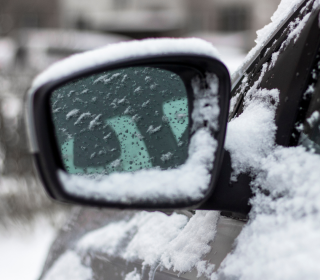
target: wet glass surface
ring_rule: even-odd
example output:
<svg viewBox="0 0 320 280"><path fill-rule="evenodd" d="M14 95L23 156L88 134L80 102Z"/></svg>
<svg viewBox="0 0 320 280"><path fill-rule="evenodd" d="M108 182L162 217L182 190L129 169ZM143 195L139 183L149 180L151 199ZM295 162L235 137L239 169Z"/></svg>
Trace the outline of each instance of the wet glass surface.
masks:
<svg viewBox="0 0 320 280"><path fill-rule="evenodd" d="M70 82L57 89L52 93L50 103L55 132L58 144L66 171L72 174L109 174L113 172L127 172L156 167L163 169L175 168L186 161L188 153L188 136L189 114L187 94L183 81L175 73L157 68L149 67L130 67L96 74Z"/></svg>

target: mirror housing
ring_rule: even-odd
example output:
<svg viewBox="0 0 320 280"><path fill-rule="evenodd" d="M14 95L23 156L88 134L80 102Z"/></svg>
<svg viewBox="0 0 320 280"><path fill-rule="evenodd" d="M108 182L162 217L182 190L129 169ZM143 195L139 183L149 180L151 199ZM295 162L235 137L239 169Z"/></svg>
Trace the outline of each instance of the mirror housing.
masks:
<svg viewBox="0 0 320 280"><path fill-rule="evenodd" d="M219 174L223 156L223 148L229 107L230 79L228 71L222 62L218 60L211 45L201 40L195 39L157 39L117 44L95 51L73 56L54 65L36 79L28 93L27 106L27 118L31 148L39 175L49 195L56 200L63 202L103 207L142 209L161 209L194 208L203 203L212 193ZM172 72L181 79L186 89L189 112L189 120L188 124L189 136L188 159L179 165L163 168L157 164L146 170L110 174L105 172L104 177L90 183L88 178L81 177L77 174L69 174L61 150L57 133L60 128L55 124L52 103L53 92L82 79L87 79L92 76L124 69L132 69L138 67L151 68ZM144 182L144 187L140 189L140 182ZM215 89L214 80L218 81L218 85ZM95 118L100 114L96 113L91 116ZM152 100L152 95L147 99ZM213 110L218 110L214 115ZM81 115L73 123L75 124Z"/></svg>

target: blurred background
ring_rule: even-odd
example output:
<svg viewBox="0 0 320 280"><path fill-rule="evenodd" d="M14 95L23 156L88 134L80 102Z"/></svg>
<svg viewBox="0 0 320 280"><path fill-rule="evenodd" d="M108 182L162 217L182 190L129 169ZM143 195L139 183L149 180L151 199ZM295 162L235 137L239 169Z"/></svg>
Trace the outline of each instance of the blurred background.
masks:
<svg viewBox="0 0 320 280"><path fill-rule="evenodd" d="M36 75L54 62L72 54L92 49L116 42L154 37L199 37L212 43L219 51L223 60L231 72L235 71L247 53L255 45L256 31L270 22L270 18L281 0L121 0L0 0L0 174L0 279L9 280L21 279L28 280L36 279L40 272L50 245L57 231L70 212L71 208L51 201L44 192L36 176L28 149L24 120L24 96L28 87Z"/></svg>

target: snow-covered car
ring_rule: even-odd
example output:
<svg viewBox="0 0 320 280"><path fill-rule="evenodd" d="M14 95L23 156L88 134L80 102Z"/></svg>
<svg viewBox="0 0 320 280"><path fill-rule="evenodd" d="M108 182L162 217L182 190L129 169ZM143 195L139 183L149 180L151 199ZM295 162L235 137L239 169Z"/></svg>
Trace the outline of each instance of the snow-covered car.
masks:
<svg viewBox="0 0 320 280"><path fill-rule="evenodd" d="M320 29L319 20L320 2L316 0L302 1L282 1L270 24L258 32L257 45L248 55L243 65L232 77L229 120L227 124L229 99L229 75L213 48L202 40L188 39L173 39L151 40L119 44L93 52L72 57L51 67L34 81L28 95L28 122L32 149L40 176L50 196L60 201L122 210L76 207L52 246L40 279L129 279L318 279L320 275L319 259L320 233L320 174L319 170L320 100Z"/></svg>

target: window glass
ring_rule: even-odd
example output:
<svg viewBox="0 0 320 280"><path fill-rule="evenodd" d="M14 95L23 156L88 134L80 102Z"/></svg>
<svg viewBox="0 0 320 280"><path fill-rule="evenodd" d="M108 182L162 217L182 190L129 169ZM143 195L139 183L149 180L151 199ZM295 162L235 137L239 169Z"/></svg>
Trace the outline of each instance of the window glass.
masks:
<svg viewBox="0 0 320 280"><path fill-rule="evenodd" d="M174 73L169 71L151 67L130 67L96 74L67 83L53 92L50 101L56 137L65 168L69 173L84 174L109 174L113 172L127 172L155 167L163 169L174 168L184 163L187 157L189 113L187 94L184 84L180 77Z"/></svg>

